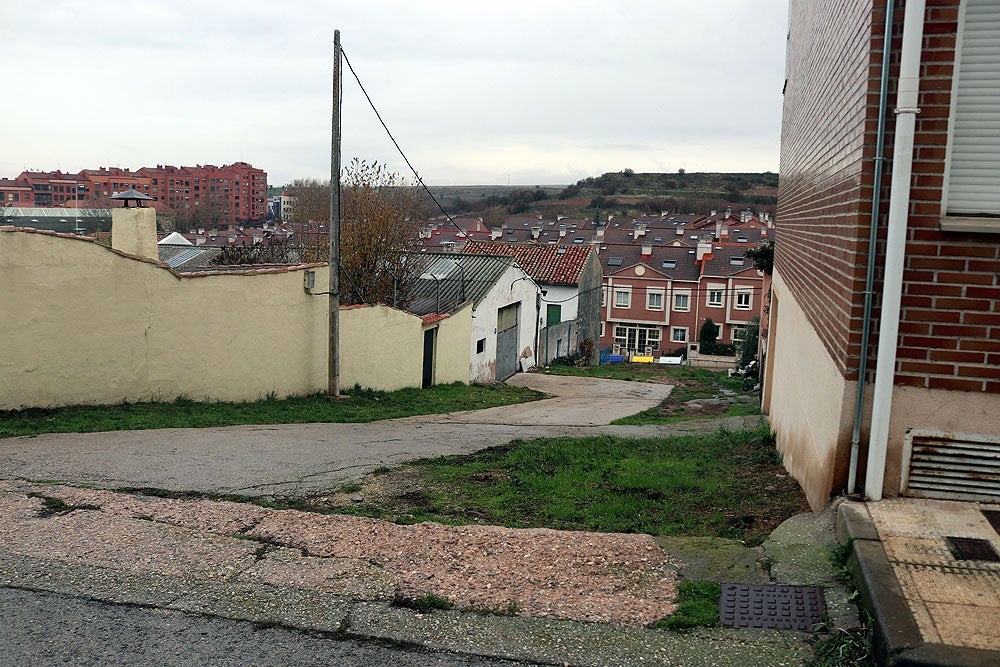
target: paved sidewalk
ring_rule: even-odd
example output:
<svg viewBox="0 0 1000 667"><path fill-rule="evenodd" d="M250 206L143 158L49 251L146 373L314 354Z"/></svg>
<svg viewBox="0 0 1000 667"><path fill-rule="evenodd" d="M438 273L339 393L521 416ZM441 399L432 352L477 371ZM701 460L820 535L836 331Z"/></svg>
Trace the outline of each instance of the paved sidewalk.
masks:
<svg viewBox="0 0 1000 667"><path fill-rule="evenodd" d="M909 665L992 666L1000 663L1000 562L958 558L947 538L970 538L987 541L1000 554L1000 536L981 512L985 509L1000 509L995 505L911 498L889 498L873 503L843 503L838 516L838 534L842 540L852 539L857 575L867 606L875 618L882 659L889 664Z"/></svg>

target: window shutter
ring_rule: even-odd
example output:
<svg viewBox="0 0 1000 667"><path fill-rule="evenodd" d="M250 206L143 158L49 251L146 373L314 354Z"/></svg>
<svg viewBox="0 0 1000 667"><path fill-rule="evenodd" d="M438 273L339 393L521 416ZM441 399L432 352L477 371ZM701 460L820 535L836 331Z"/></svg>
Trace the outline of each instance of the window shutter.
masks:
<svg viewBox="0 0 1000 667"><path fill-rule="evenodd" d="M995 0L967 0L957 66L957 83L954 90L952 132L947 190L946 214L961 216L1000 216L1000 3Z"/></svg>

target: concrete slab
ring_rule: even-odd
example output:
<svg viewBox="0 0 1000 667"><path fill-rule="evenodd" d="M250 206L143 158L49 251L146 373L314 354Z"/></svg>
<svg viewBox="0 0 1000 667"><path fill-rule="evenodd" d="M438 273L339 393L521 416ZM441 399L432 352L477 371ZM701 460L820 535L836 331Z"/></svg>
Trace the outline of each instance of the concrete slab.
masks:
<svg viewBox="0 0 1000 667"><path fill-rule="evenodd" d="M801 664L810 654L802 633L760 630L702 629L685 633L535 618L479 615L447 611L424 614L375 603L359 603L352 608L346 635L414 643L433 649L558 665L570 664L585 667L650 664L681 665L688 667L729 667L735 665L753 665L757 667Z"/></svg>

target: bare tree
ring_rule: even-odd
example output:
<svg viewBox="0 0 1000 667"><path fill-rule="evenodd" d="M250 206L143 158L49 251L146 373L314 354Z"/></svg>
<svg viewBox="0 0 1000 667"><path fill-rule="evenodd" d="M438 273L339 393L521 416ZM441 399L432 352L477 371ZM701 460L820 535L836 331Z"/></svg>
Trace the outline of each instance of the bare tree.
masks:
<svg viewBox="0 0 1000 667"><path fill-rule="evenodd" d="M355 158L345 170L342 179L341 204L341 303L349 304L382 302L395 305L404 302L413 280L412 262L407 264L406 251L415 249L419 242L419 230L424 217L423 201L417 188L406 182L398 175L376 162L371 163ZM329 182L298 178L288 189L297 199L291 221L293 237L302 247L304 261L328 261Z"/></svg>

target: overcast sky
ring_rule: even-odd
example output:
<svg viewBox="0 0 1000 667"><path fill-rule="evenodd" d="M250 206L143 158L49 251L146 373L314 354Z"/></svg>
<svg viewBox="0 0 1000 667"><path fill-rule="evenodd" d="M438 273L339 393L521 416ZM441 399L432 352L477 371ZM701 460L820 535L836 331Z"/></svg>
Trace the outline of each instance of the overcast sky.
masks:
<svg viewBox="0 0 1000 667"><path fill-rule="evenodd" d="M432 0L191 0L151 1L1 0L0 5L0 79L5 96L0 145L0 177L13 177L26 168L75 172L83 168L226 163L243 160L267 171L270 184L282 184L296 177L329 178L333 31L340 28L343 49L400 145L428 184L565 184L609 171L777 171L787 0L507 0L503 2ZM343 161L356 157L381 161L402 173L407 168L378 124L345 64L343 88Z"/></svg>

